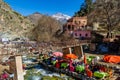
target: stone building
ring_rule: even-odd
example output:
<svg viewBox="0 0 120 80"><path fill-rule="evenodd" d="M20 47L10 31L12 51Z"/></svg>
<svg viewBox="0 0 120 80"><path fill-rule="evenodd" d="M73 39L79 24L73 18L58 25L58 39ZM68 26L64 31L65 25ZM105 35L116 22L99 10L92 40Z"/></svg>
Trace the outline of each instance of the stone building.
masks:
<svg viewBox="0 0 120 80"><path fill-rule="evenodd" d="M73 17L67 21L67 22L63 27L64 30L68 31L72 31L80 29L85 29L87 24L87 17L86 16L84 17Z"/></svg>

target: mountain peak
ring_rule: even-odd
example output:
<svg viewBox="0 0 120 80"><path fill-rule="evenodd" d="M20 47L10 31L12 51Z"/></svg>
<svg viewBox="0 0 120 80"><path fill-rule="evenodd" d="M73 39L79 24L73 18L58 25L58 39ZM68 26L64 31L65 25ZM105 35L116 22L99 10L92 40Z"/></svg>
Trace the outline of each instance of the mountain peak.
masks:
<svg viewBox="0 0 120 80"><path fill-rule="evenodd" d="M66 14L63 14L59 12L53 15L59 15L64 16Z"/></svg>
<svg viewBox="0 0 120 80"><path fill-rule="evenodd" d="M65 14L59 12L57 13L52 15L51 17L59 21L64 24L67 20L71 18L72 17Z"/></svg>
<svg viewBox="0 0 120 80"><path fill-rule="evenodd" d="M32 14L40 14L41 16L41 13L40 12L36 12Z"/></svg>

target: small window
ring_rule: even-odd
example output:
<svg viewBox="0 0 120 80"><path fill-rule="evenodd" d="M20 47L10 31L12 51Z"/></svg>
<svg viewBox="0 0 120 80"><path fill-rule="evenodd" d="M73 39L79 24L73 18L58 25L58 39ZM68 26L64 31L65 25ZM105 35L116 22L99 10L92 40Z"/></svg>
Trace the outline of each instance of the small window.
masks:
<svg viewBox="0 0 120 80"><path fill-rule="evenodd" d="M83 23L86 23L86 21L83 21Z"/></svg>
<svg viewBox="0 0 120 80"><path fill-rule="evenodd" d="M85 34L86 38L88 35L89 34Z"/></svg>
<svg viewBox="0 0 120 80"><path fill-rule="evenodd" d="M68 26L68 30L70 30L71 26L69 24Z"/></svg>
<svg viewBox="0 0 120 80"><path fill-rule="evenodd" d="M81 37L81 33L79 36Z"/></svg>
<svg viewBox="0 0 120 80"><path fill-rule="evenodd" d="M81 27L84 28L84 26Z"/></svg>
<svg viewBox="0 0 120 80"><path fill-rule="evenodd" d="M77 24L77 21L73 22L76 24Z"/></svg>
<svg viewBox="0 0 120 80"><path fill-rule="evenodd" d="M72 26L72 30L74 30L74 26Z"/></svg>
<svg viewBox="0 0 120 80"><path fill-rule="evenodd" d="M75 33L75 36L77 36L77 33Z"/></svg>

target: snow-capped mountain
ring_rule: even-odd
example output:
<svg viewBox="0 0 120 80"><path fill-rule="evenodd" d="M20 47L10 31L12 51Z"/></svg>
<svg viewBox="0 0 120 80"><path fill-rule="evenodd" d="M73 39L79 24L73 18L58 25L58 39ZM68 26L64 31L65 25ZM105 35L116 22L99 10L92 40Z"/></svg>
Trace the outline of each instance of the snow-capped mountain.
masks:
<svg viewBox="0 0 120 80"><path fill-rule="evenodd" d="M59 13L55 13L57 14L54 14L50 17L54 18L64 24L67 20L71 18L72 17L65 14Z"/></svg>

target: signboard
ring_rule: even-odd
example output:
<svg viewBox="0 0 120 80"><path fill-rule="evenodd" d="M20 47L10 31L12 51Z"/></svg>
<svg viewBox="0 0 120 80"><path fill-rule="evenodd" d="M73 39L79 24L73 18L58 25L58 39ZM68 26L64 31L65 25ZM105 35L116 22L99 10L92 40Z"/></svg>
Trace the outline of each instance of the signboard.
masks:
<svg viewBox="0 0 120 80"><path fill-rule="evenodd" d="M62 56L65 56L67 54L72 53L76 55L80 58L83 56L83 51L82 46L75 46L71 47L67 47L62 49L62 51L64 55ZM71 50L70 51L70 49L71 49Z"/></svg>

